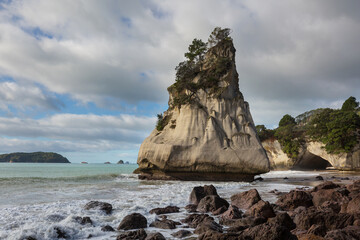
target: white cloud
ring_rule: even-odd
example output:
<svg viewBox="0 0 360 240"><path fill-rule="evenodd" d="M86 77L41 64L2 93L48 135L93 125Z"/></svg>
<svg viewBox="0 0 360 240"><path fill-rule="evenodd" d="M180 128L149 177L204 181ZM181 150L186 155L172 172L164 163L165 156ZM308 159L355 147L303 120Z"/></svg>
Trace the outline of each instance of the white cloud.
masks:
<svg viewBox="0 0 360 240"><path fill-rule="evenodd" d="M351 0L339 1L334 0L305 2L300 0L260 1L205 0L193 1L188 0L176 1L70 1L26 0L3 4L0 13L0 76L11 76L16 81L19 92L23 91L20 86L42 86L51 93L65 94L82 102L94 102L100 106L110 108L127 101L135 105L140 101L163 102L167 100L166 87L174 82L174 67L181 61L189 43L195 37L205 40L215 26L230 27L237 52L236 62L240 78L240 88L251 107L255 122L274 126L285 113L296 114L318 107L324 107L325 103L336 106L351 95L359 98L360 80L360 49L357 44L360 37L360 2ZM102 139L119 141L120 137L130 135L130 139L140 139L140 135L131 135L132 130L120 128L115 136L105 127L100 135ZM24 106L37 105L46 107L50 96L41 90L38 98L28 90L25 94L29 100ZM51 126L48 137L70 139L74 136ZM77 134L78 139L98 137L97 132L79 127ZM1 109L11 104L18 108L22 106L21 100L2 101ZM23 127L23 132L29 136L38 130ZM61 116L46 119L49 124Z"/></svg>
<svg viewBox="0 0 360 240"><path fill-rule="evenodd" d="M53 96L51 96L39 88L32 86L21 86L14 82L0 82L0 109L10 112L9 107L15 108L21 111L25 111L29 109L47 110L60 110L60 108L64 106L62 102L58 100Z"/></svg>
<svg viewBox="0 0 360 240"><path fill-rule="evenodd" d="M106 151L120 149L132 149L136 148L154 127L156 119L152 117L141 117L129 115L109 116L86 115L66 114L56 114L56 115L39 119L31 119L9 118L0 117L0 135L2 135L0 151L10 151L10 149L21 149L21 151L35 150L42 151L48 150L65 152L70 151L76 152L79 151L91 152L98 151Z"/></svg>

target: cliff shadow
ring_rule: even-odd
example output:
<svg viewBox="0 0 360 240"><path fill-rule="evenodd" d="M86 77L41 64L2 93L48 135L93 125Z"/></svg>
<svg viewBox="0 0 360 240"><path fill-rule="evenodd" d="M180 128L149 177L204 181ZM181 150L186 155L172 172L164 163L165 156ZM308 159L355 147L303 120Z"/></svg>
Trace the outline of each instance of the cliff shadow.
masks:
<svg viewBox="0 0 360 240"><path fill-rule="evenodd" d="M294 164L292 168L294 170L324 170L329 167L332 167L332 165L326 160L322 158L307 151L306 151L302 157L294 163Z"/></svg>

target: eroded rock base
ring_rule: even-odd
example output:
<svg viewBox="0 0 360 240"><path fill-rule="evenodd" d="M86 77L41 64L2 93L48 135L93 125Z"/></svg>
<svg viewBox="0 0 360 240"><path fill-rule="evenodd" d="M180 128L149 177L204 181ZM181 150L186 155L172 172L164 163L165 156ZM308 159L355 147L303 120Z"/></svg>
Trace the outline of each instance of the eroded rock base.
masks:
<svg viewBox="0 0 360 240"><path fill-rule="evenodd" d="M255 175L250 174L232 173L227 173L205 172L163 172L158 170L154 171L143 170L141 169L137 169L133 172L139 175L139 179L144 180L171 180L194 181L227 181L252 182Z"/></svg>

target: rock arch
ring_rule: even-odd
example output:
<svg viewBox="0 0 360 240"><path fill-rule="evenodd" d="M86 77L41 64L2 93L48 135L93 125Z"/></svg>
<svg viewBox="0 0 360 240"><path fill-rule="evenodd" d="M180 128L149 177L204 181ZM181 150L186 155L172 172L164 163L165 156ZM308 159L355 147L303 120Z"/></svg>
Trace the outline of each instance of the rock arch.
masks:
<svg viewBox="0 0 360 240"><path fill-rule="evenodd" d="M292 169L301 170L323 170L327 168L328 167L332 167L331 163L317 155L314 154L308 151L306 151L302 157L295 162L292 168Z"/></svg>

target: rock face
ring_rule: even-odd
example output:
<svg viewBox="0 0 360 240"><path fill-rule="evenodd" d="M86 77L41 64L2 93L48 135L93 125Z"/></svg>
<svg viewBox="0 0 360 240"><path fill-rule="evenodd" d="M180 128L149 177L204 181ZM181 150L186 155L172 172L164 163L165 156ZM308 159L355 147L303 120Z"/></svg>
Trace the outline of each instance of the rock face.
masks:
<svg viewBox="0 0 360 240"><path fill-rule="evenodd" d="M269 171L269 162L266 154L258 138L250 112L249 105L244 99L239 89L238 83L239 79L235 64L235 49L231 40L224 40L208 50L199 68L188 82L182 83L179 79L175 84L168 88L169 94L169 108L163 115L163 124L160 131L156 129L145 139L140 148L137 162L140 167L134 172L142 174L145 178L162 179L201 180L252 180L254 175ZM185 84L188 88L179 88L180 84Z"/></svg>
<svg viewBox="0 0 360 240"><path fill-rule="evenodd" d="M264 141L263 140L262 144L269 158L271 169L277 170L292 169L324 169L331 166L339 170L360 170L360 145L356 146L353 151L348 153L332 154L327 153L324 147L324 144L320 142L307 141L300 147L298 156L295 160L290 158L284 153L278 140L272 139L268 139Z"/></svg>

